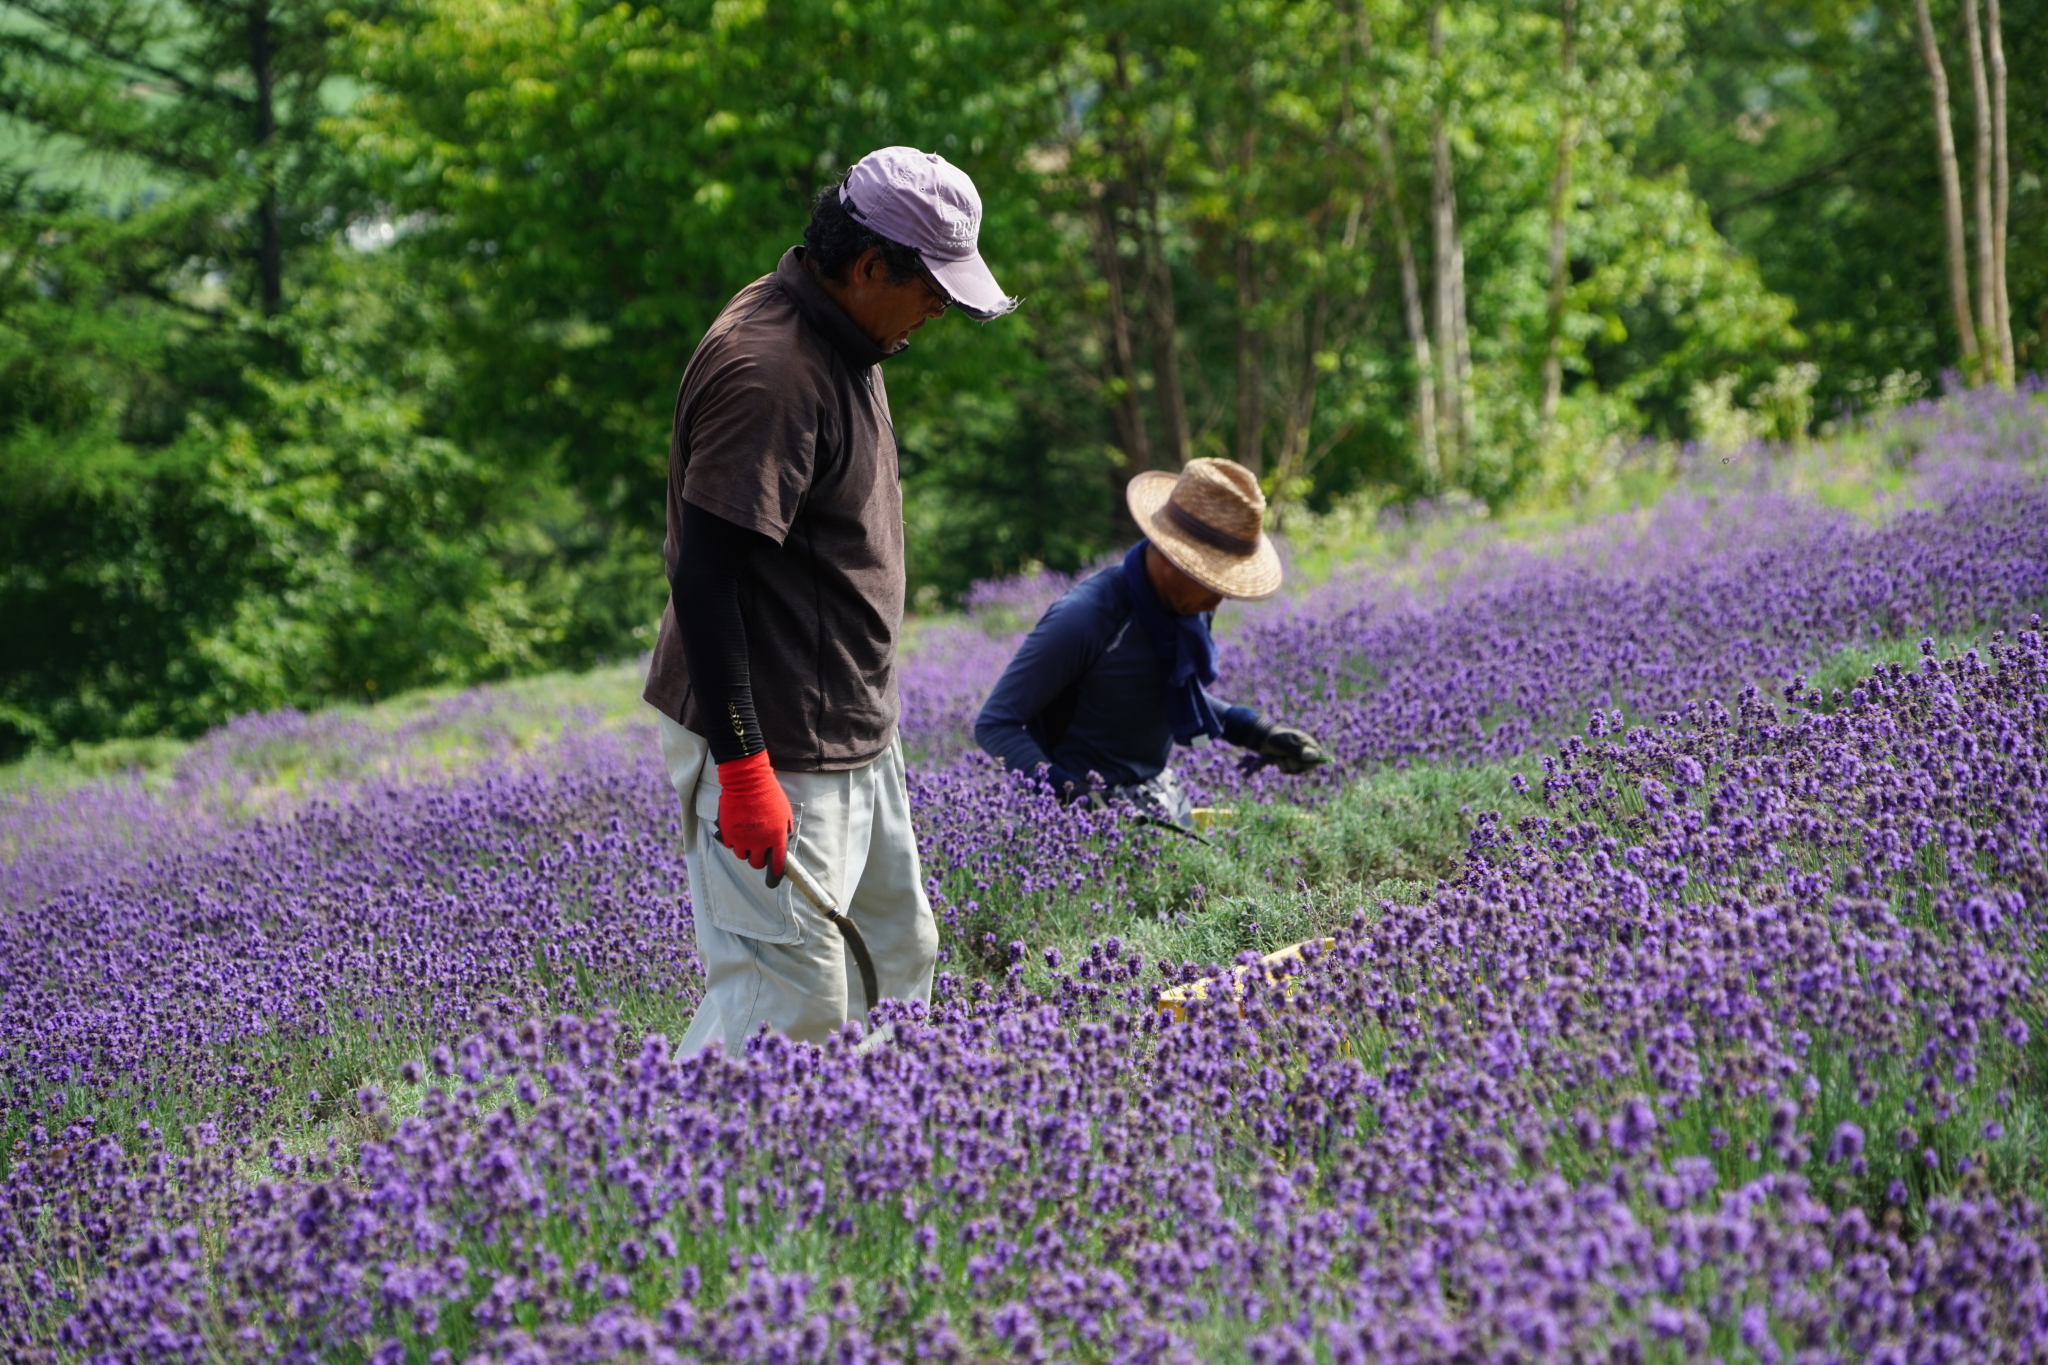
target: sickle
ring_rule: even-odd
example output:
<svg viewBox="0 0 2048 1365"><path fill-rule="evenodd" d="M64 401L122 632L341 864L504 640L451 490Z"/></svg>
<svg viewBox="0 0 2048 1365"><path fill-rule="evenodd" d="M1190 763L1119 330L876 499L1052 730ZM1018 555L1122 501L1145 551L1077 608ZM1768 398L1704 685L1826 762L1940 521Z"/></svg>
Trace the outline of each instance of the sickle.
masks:
<svg viewBox="0 0 2048 1365"><path fill-rule="evenodd" d="M841 913L835 900L820 887L796 859L792 851L786 851L783 873L840 933L858 968L865 998L864 1014L872 1011L879 999L878 977L869 948L852 920ZM722 830L714 823L714 838L723 845Z"/></svg>

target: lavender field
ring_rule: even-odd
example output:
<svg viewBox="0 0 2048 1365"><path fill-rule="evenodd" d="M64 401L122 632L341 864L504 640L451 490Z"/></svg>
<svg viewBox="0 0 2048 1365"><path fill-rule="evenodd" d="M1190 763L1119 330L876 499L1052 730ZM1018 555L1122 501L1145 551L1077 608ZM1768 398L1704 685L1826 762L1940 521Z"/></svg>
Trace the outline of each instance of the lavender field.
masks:
<svg viewBox="0 0 2048 1365"><path fill-rule="evenodd" d="M680 1059L669 1052L700 990L674 805L625 669L591 693L480 690L388 712L246 717L152 775L15 785L0 802L0 1356L27 1361L1759 1361L2048 1360L2048 989L2048 406L1988 392L1901 413L1848 448L1697 464L1655 503L1534 533L1418 525L1298 594L1225 618L1219 691L1314 730L1338 760L1306 780L1201 750L1189 768L1205 800L1237 811L1208 846L1057 803L968 750L972 715L1017 634L1062 584L1048 576L984 587L966 617L919 628L903 680L912 793L946 960L931 1009L884 1006L881 1034ZM1276 975L1245 967L1261 951L1326 936ZM1207 978L1206 998L1175 1018L1159 993Z"/></svg>

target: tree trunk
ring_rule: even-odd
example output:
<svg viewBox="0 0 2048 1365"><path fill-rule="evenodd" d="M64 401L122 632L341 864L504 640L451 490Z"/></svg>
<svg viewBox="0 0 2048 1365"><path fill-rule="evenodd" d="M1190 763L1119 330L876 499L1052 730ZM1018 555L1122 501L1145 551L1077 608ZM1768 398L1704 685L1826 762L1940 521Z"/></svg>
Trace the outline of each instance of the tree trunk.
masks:
<svg viewBox="0 0 2048 1365"><path fill-rule="evenodd" d="M1394 228L1401 276L1405 320L1410 339L1416 376L1416 413L1418 441L1426 491L1433 494L1440 486L1442 474L1438 432L1435 365L1421 298L1419 271L1411 237L1399 199L1391 135L1383 107L1375 113L1380 152L1387 181L1391 220Z"/></svg>
<svg viewBox="0 0 2048 1365"><path fill-rule="evenodd" d="M1329 300L1327 290L1317 289L1304 330L1300 367L1295 392L1286 408L1276 483L1279 496L1289 496L1285 486L1306 474L1305 457L1310 439L1319 374L1317 359L1326 332Z"/></svg>
<svg viewBox="0 0 2048 1365"><path fill-rule="evenodd" d="M1400 270L1405 321L1411 345L1416 377L1416 420L1419 452L1426 491L1435 493L1442 477L1438 442L1435 367L1421 294L1418 267L1411 236L1400 201L1394 145L1384 103L1376 100L1374 112L1376 143L1387 195Z"/></svg>
<svg viewBox="0 0 2048 1365"><path fill-rule="evenodd" d="M1476 445L1476 405L1473 380L1466 281L1461 233L1455 217L1455 198L1453 193L1451 204L1452 293L1453 352L1458 393L1458 448L1468 467Z"/></svg>
<svg viewBox="0 0 2048 1365"><path fill-rule="evenodd" d="M1240 235L1235 242L1236 304L1236 461L1256 473L1262 469L1261 436L1263 424L1263 372L1261 339L1252 322L1257 300L1253 246L1249 238Z"/></svg>
<svg viewBox="0 0 2048 1365"><path fill-rule="evenodd" d="M1914 0L1920 50L1929 75L1948 249L1949 279L1953 318L1965 371L1973 380L1981 377L1980 355L1971 307L1961 190L1951 121L1948 84L1926 0Z"/></svg>
<svg viewBox="0 0 2048 1365"><path fill-rule="evenodd" d="M1321 371L1318 361L1327 331L1330 299L1327 288L1316 288L1303 337L1300 371L1295 393L1286 410L1278 475L1274 481L1277 494L1288 497L1288 485L1312 474L1309 450L1313 434L1314 412ZM1367 202L1362 198L1353 202L1340 243L1340 252L1348 256L1356 246L1359 229L1365 217ZM1319 233L1318 250L1326 245L1326 234Z"/></svg>
<svg viewBox="0 0 2048 1365"><path fill-rule="evenodd" d="M1108 306L1109 355L1112 387L1116 390L1115 417L1128 464L1135 472L1152 468L1150 444L1143 417L1129 311L1123 287L1121 255L1117 245L1118 232L1111 191L1106 190L1096 199L1094 220L1097 266L1107 288Z"/></svg>
<svg viewBox="0 0 2048 1365"><path fill-rule="evenodd" d="M1160 417L1162 455L1172 462L1168 468L1178 470L1189 457L1186 411L1180 372L1177 326L1171 275L1166 259L1159 217L1159 193L1155 180L1146 176L1147 199L1144 242L1150 295L1146 312L1152 335L1154 395Z"/></svg>
<svg viewBox="0 0 2048 1365"><path fill-rule="evenodd" d="M1549 232L1549 276L1540 421L1545 432L1553 423L1561 397L1562 377L1562 326L1567 274L1567 222L1573 158L1577 134L1576 106L1574 101L1576 0L1562 0L1560 58L1560 127L1555 171L1551 189Z"/></svg>
<svg viewBox="0 0 2048 1365"><path fill-rule="evenodd" d="M1968 68L1971 80L1975 133L1972 198L1976 279L1974 318L1979 328L1983 367L1993 381L2004 382L1996 360L1993 226L1992 219L1992 117L1978 0L1962 0Z"/></svg>
<svg viewBox="0 0 2048 1365"><path fill-rule="evenodd" d="M1437 101L1432 120L1432 205L1435 272L1435 340L1441 380L1439 391L1440 410L1450 430L1439 429L1439 447L1447 472L1469 456L1474 425L1470 402L1469 336L1466 330L1462 246L1457 225L1454 176L1448 137L1448 86L1442 75L1441 5L1430 9L1429 54L1438 79Z"/></svg>
<svg viewBox="0 0 2048 1365"><path fill-rule="evenodd" d="M2016 380L2016 361L2009 301L2006 255L2010 192L2007 112L2007 68L2002 42L2000 0L1986 0L1987 42L1991 81L1993 148L1993 299L1995 312L1993 330L2001 382L2010 387Z"/></svg>
<svg viewBox="0 0 2048 1365"><path fill-rule="evenodd" d="M269 12L263 0L259 0L249 11L250 64L255 87L254 111L254 139L261 192L257 209L257 260L261 308L266 315L276 315L282 307L282 245L274 173L267 150L276 130L272 69L273 49Z"/></svg>
<svg viewBox="0 0 2048 1365"><path fill-rule="evenodd" d="M250 74L256 78L256 171L262 185L256 206L256 285L265 317L274 317L285 305L285 242L276 219L276 179L270 165L270 139L276 135L276 108L272 94L270 11L263 0L250 5Z"/></svg>
<svg viewBox="0 0 2048 1365"><path fill-rule="evenodd" d="M1139 289L1145 302L1144 319L1150 333L1155 401L1161 426L1160 456L1171 461L1169 468L1177 470L1189 457L1185 405L1180 375L1177 328L1170 270L1165 260L1163 238L1159 220L1160 185L1144 149L1142 134L1132 135L1126 125L1126 139L1117 156L1139 198L1132 203L1132 229L1139 247ZM1129 94L1130 82L1126 54L1120 36L1111 39L1114 85L1120 94ZM1149 453L1143 467L1153 468Z"/></svg>
<svg viewBox="0 0 2048 1365"><path fill-rule="evenodd" d="M1439 81L1438 104L1432 115L1431 140L1432 166L1431 201L1434 342L1439 366L1439 410L1446 428L1440 432L1440 449L1447 469L1459 462L1458 433L1461 427L1458 405L1460 388L1456 379L1454 325L1452 321L1455 295L1451 269L1455 240L1454 206L1451 195L1449 155L1442 102L1443 94ZM1440 54L1440 12L1433 6L1430 18L1430 52L1433 66Z"/></svg>
<svg viewBox="0 0 2048 1365"><path fill-rule="evenodd" d="M1416 424L1418 451L1426 493L1436 493L1441 477L1437 429L1437 411L1434 363L1421 295L1417 261L1400 196L1395 148L1385 103L1376 89L1373 100L1374 137L1390 212L1400 270L1405 323L1411 346L1416 378ZM1356 24L1361 51L1369 60L1374 50L1368 10L1362 2L1357 9Z"/></svg>
<svg viewBox="0 0 2048 1365"><path fill-rule="evenodd" d="M1241 139L1238 160L1240 181L1238 234L1234 243L1236 431L1235 459L1256 474L1262 467L1261 436L1264 423L1262 343L1254 318L1258 298L1255 247L1245 228L1252 207L1248 184L1256 142L1248 125Z"/></svg>

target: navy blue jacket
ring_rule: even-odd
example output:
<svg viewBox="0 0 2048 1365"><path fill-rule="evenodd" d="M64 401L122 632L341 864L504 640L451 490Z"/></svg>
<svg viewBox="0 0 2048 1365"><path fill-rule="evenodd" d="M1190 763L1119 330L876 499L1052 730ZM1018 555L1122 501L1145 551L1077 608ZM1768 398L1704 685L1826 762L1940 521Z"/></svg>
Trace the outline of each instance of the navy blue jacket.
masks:
<svg viewBox="0 0 2048 1365"><path fill-rule="evenodd" d="M1048 609L1012 658L977 718L976 743L1017 770L1033 774L1041 763L1052 766L1054 782L1082 781L1092 770L1111 786L1146 781L1168 765L1174 743L1164 700L1165 666L1134 617L1130 589L1119 566L1110 566L1080 583ZM1227 705L1212 698L1229 742L1245 744L1258 718L1251 708ZM1069 704L1072 713L1048 751L1045 745Z"/></svg>

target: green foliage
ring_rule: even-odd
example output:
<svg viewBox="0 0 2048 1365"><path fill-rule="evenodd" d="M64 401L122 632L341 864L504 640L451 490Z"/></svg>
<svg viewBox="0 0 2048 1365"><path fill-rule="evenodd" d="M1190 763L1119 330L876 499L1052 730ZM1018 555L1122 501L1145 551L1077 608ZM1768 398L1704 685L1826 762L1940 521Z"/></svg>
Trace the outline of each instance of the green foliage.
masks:
<svg viewBox="0 0 2048 1365"><path fill-rule="evenodd" d="M1649 163L1683 169L1727 241L1751 260L1766 285L1796 303L1808 356L1818 367L1817 416L1873 406L1889 377L1930 393L1955 362L1957 344L1947 306L1945 256L1931 107L1910 6L1874 7L1819 0L1753 0L1689 13L1687 41L1698 75L1675 92L1643 154ZM2022 373L2043 365L2042 303L2048 295L2048 202L2039 179L2048 160L2048 127L2039 102L2024 95L2048 59L2048 11L2034 0L2013 0L2000 6L2011 85L2012 218L2008 233L2015 339ZM1975 120L1956 7L1936 2L1932 8L1951 87L1952 114L1967 198Z"/></svg>
<svg viewBox="0 0 2048 1365"><path fill-rule="evenodd" d="M43 154L28 161L41 185L66 189L118 217L140 217L129 241L162 258L132 262L120 290L184 307L211 321L236 302L273 314L281 306L287 258L306 248L337 187L334 149L314 132L328 75L325 7L302 0L263 0L251 6L199 0L11 0L0 26L0 113Z"/></svg>
<svg viewBox="0 0 2048 1365"><path fill-rule="evenodd" d="M331 300L315 290L300 311L309 343L305 379L262 381L264 406L243 419L193 434L208 447L207 486L223 493L211 511L241 531L250 547L250 578L230 614L192 644L231 697L219 705L224 715L363 688L372 692L532 671L552 661L568 628L571 566L544 533L549 517L566 521L569 509L546 505L560 490L484 463L450 442L424 432L415 393L389 390L355 368L351 330L389 325L389 309L358 293ZM347 309L347 316L320 317L330 302Z"/></svg>
<svg viewBox="0 0 2048 1365"><path fill-rule="evenodd" d="M1542 309L1541 229L1557 115L1542 49L1555 22L1520 10L1458 12L1443 75L1419 56L1416 15L1335 5L1065 6L1053 11L787 6L769 23L704 3L632 10L438 0L423 12L348 28L370 90L336 127L392 210L420 224L396 248L450 292L448 350L465 379L449 430L460 442L560 458L618 534L652 534L665 469L658 440L683 358L717 307L799 234L810 191L871 145L901 140L940 148L975 173L989 205L984 249L1027 310L965 339L957 322L890 367L914 510L917 585L949 597L972 578L1034 560L1071 568L1117 538L1116 486L1136 467L1174 467L1182 454L1230 454L1265 467L1277 491L1325 500L1364 480L1416 488L1387 202L1400 197L1419 224L1429 177L1421 134L1437 99L1455 99L1485 416L1483 451L1458 476L1491 499L1505 498L1538 470L1526 355ZM1693 383L1790 345L1789 311L1717 237L1680 179L1634 173L1629 149L1683 71L1675 7L1589 28L1579 260L1568 327L1594 440L1640 430L1644 410L1678 414ZM1368 110L1384 102L1402 136L1396 181L1378 169ZM1361 17L1387 34L1370 54L1359 39Z"/></svg>
<svg viewBox="0 0 2048 1365"><path fill-rule="evenodd" d="M617 577L659 576L656 564L583 542L587 517L551 470L488 463L428 429L449 369L417 336L422 329L398 261L341 261L330 279L307 279L288 312L263 333L296 357L292 373L245 369L237 403L189 411L175 437L155 448L121 438L129 404L106 402L66 431L19 424L6 448L5 570L0 570L0 608L15 625L0 646L14 744L198 731L240 712L510 675L558 665L606 622L579 608ZM59 396L104 374L81 349L44 389ZM22 337L22 368L39 364Z"/></svg>
<svg viewBox="0 0 2048 1365"><path fill-rule="evenodd" d="M934 147L973 169L990 206L983 243L1008 287L1034 293L1026 261L1047 256L1045 233L994 148L1028 145L1038 130L1015 126L1027 95L1005 83L1036 30L1030 13L1010 7L797 5L757 7L689 3L640 10L528 0L508 5L441 0L422 11L352 24L346 32L371 88L336 128L395 213L421 215L395 251L438 281L448 297L446 344L457 374L446 422L456 440L520 460L557 460L611 535L652 547L661 537L667 432L676 384L696 340L727 299L800 239L813 191L875 146L901 141ZM1038 418L1056 409L1024 344L1032 329L1005 322L964 340L958 319L920 334L916 348L887 368L913 496L950 523L934 547L919 546L920 578L951 592L1027 557L1072 559L1070 512L1081 512L1086 550L1111 528L1104 481L1089 483L1092 518L1072 498L1041 501L1022 471L1065 472L1091 463L1089 443L1063 450ZM950 512L999 490L1001 514L963 536ZM634 594L647 620L659 610L658 574Z"/></svg>
<svg viewBox="0 0 2048 1365"><path fill-rule="evenodd" d="M334 230L361 201L336 145L318 129L332 72L324 10L96 3L27 6L0 31L0 109L12 117L19 169L0 177L0 603L11 627L0 644L0 751L163 732L194 733L242 711L502 676L630 650L658 606L658 564L648 537L609 538L553 462L449 438L449 417L465 394L445 346L449 297L392 254L354 250Z"/></svg>

